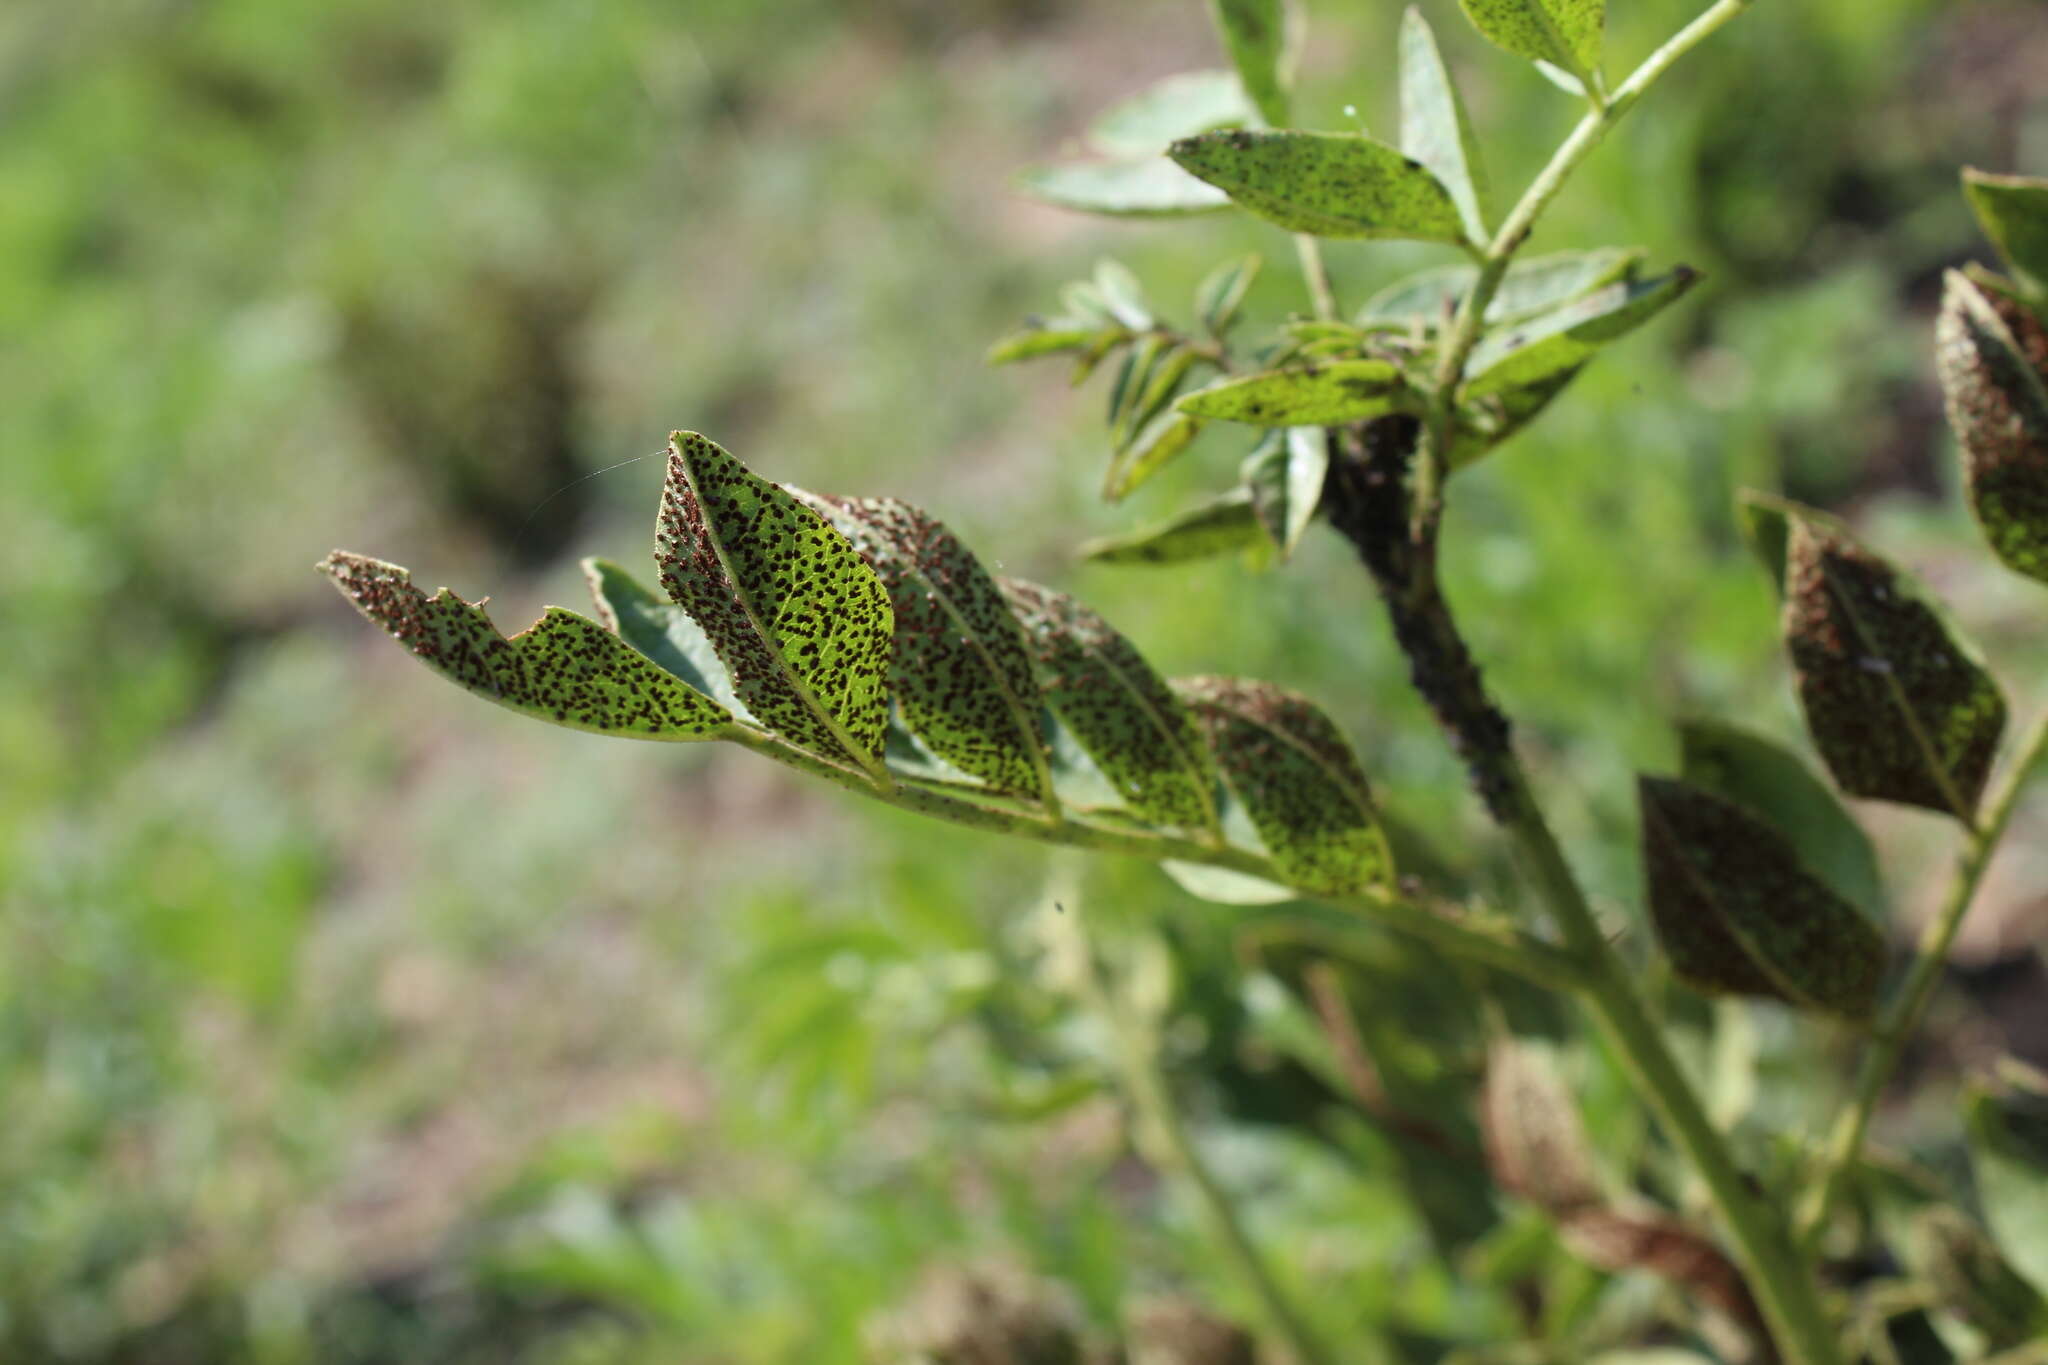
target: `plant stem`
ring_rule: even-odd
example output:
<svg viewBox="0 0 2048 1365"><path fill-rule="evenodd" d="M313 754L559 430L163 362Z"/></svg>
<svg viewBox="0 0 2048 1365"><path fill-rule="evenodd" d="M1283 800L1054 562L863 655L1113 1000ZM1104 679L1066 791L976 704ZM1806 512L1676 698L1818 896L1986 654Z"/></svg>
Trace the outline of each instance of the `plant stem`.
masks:
<svg viewBox="0 0 2048 1365"><path fill-rule="evenodd" d="M1081 945L1083 988L1091 1004L1112 1028L1129 1098L1138 1114L1142 1145L1154 1148L1149 1154L1158 1165L1183 1179L1195 1193L1232 1268L1257 1299L1266 1319L1300 1365L1335 1365L1336 1358L1295 1308L1238 1215L1233 1199L1200 1155L1174 1103L1160 1060L1159 1040L1155 1023L1133 1018L1130 1010L1112 993L1097 964L1079 904L1066 907Z"/></svg>
<svg viewBox="0 0 2048 1365"><path fill-rule="evenodd" d="M1332 284L1316 237L1300 232L1295 237L1299 262L1310 293L1315 317L1320 320L1331 321L1337 319L1339 311Z"/></svg>
<svg viewBox="0 0 2048 1365"><path fill-rule="evenodd" d="M1949 951L2016 808L2028 778L2048 755L2048 711L2044 711L2028 732L2017 754L1991 795L1983 817L1970 829L1940 909L1924 931L1908 975L1881 1015L1859 1071L1852 1104L1837 1125L1826 1154L1824 1176L1802 1212L1800 1242L1811 1255L1845 1189L1883 1091L1940 978Z"/></svg>

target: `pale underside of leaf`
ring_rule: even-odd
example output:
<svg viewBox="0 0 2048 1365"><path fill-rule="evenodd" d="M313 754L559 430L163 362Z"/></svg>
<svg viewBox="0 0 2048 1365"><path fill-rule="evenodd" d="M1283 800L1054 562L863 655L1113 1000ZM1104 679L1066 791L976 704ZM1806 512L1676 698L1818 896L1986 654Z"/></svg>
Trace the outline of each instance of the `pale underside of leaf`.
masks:
<svg viewBox="0 0 2048 1365"><path fill-rule="evenodd" d="M1647 254L1642 248L1599 248L1583 251L1568 251L1520 259L1510 265L1485 313L1487 324L1508 326L1573 301L1598 288L1631 276ZM1430 268L1392 283L1367 300L1356 317L1361 324L1390 323L1408 324L1418 319L1426 326L1445 326L1478 277L1477 266L1462 264Z"/></svg>
<svg viewBox="0 0 2048 1365"><path fill-rule="evenodd" d="M1023 631L1045 702L1062 727L1108 779L1131 812L1153 824L1213 834L1217 820L1212 791L1214 777L1198 732L1182 704L1131 644L1100 617L1066 595L1020 580L998 579Z"/></svg>
<svg viewBox="0 0 2048 1365"><path fill-rule="evenodd" d="M1447 190L1420 162L1383 143L1358 134L1231 130L1200 135L1173 143L1168 153L1189 172L1226 192L1231 200L1249 211L1290 230L1337 238L1389 238L1464 243L1467 239L1459 209Z"/></svg>
<svg viewBox="0 0 2048 1365"><path fill-rule="evenodd" d="M1133 160L1066 163L1030 168L1020 174L1017 185L1027 195L1058 207L1112 217L1178 217L1221 211L1231 205L1227 193L1202 181L1162 155Z"/></svg>
<svg viewBox="0 0 2048 1365"><path fill-rule="evenodd" d="M584 573L591 589L598 619L610 630L691 688L716 700L743 723L755 723L739 699L730 676L704 631L679 606L652 593L617 564L595 558L583 560Z"/></svg>
<svg viewBox="0 0 2048 1365"><path fill-rule="evenodd" d="M819 515L779 487L753 474L714 443L695 433L675 433L657 531L657 558L664 590L699 623L723 660L748 711L779 737L822 758L881 775L894 619L887 591L859 553Z"/></svg>
<svg viewBox="0 0 2048 1365"><path fill-rule="evenodd" d="M319 566L358 610L436 671L466 689L516 711L569 728L623 737L675 741L714 740L729 729L731 717L717 702L679 681L593 620L551 606L531 628L507 639L492 625L481 603L468 603L445 588L430 597L413 585L406 569L338 550Z"/></svg>
<svg viewBox="0 0 2048 1365"><path fill-rule="evenodd" d="M1086 137L1098 150L1113 158L1154 156L1176 139L1220 128L1242 126L1257 118L1236 73L1222 70L1201 70L1169 76L1107 110L1091 124Z"/></svg>
<svg viewBox="0 0 2048 1365"><path fill-rule="evenodd" d="M1636 329L1688 292L1700 279L1698 272L1682 265L1662 277L1646 281L1620 280L1548 313L1489 334L1473 352L1462 394L1474 398L1533 384L1582 365L1601 348Z"/></svg>
<svg viewBox="0 0 2048 1365"><path fill-rule="evenodd" d="M1901 802L1972 819L2006 721L2006 706L1995 683L1905 576L1816 513L1791 518L1783 624L1810 733L1836 782L1851 795Z"/></svg>
<svg viewBox="0 0 2048 1365"><path fill-rule="evenodd" d="M1410 6L1404 14L1400 37L1400 142L1403 152L1421 162L1437 177L1457 204L1469 239L1480 243L1487 239L1484 210L1486 183L1477 143L1467 110L1441 54L1432 29L1418 8Z"/></svg>

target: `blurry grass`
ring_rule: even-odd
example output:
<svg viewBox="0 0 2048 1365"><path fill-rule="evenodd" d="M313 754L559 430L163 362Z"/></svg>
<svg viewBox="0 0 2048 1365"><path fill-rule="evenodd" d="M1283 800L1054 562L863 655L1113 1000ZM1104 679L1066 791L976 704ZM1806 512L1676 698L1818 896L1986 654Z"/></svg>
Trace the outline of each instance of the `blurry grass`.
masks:
<svg viewBox="0 0 2048 1365"><path fill-rule="evenodd" d="M128 1L0 16L0 631L0 910L0 1354L11 1360L500 1359L516 1339L542 1359L855 1359L859 1321L949 1250L1006 1251L1072 1283L1104 1325L1128 1288L1183 1279L1245 1313L1185 1211L1129 1170L1086 1037L1030 975L1042 855L840 803L745 761L549 733L436 685L359 625L307 569L333 543L395 557L523 622L542 600L579 602L578 552L640 562L660 470L649 460L557 489L695 426L779 479L924 502L1005 571L1070 582L1170 670L1267 674L1319 696L1345 722L1390 804L1468 862L1488 845L1354 565L1327 539L1266 578L1220 563L1171 578L1068 566L1067 547L1219 481L1240 452L1218 435L1124 509L1098 505L1097 390L1070 396L1054 371L983 372L986 341L1108 251L1137 266L1170 316L1215 258L1262 250L1255 317L1302 308L1280 235L1232 218L1182 228L1098 226L1013 200L1005 179L1121 91L1215 57L1194 6L714 4L533 0L513 7ZM1697 708L1793 731L1766 590L1733 541L1727 495L1741 481L1863 506L1999 647L2025 634L2029 607L1967 544L1929 404L1925 279L1976 246L1952 185L1955 164L2041 151L2039 121L1939 68L1932 0L1758 6L1601 151L1535 246L1640 243L1709 271L1700 300L1606 358L1510 452L1460 480L1450 586L1606 910L1621 918L1635 896L1628 772L1670 761L1664 717ZM1385 1180L1390 1151L1365 1134L1349 1164L1298 1137L1220 1119L1204 1128L1336 1332L1387 1320L1484 1333L1499 1297L1456 1288ZM1517 185L1572 117L1565 100L1445 21L1499 184ZM1307 119L1390 126L1383 14L1315 7ZM1190 955L1228 979L1227 915L1183 902L1147 869L1102 865L1088 887L1132 920L1211 926ZM1437 256L1419 249L1337 246L1331 264L1347 300ZM1617 8L1611 46L1628 61L1684 12L1668 0ZM1049 1161L1041 1124L991 1122L991 1104L1076 1096Z"/></svg>

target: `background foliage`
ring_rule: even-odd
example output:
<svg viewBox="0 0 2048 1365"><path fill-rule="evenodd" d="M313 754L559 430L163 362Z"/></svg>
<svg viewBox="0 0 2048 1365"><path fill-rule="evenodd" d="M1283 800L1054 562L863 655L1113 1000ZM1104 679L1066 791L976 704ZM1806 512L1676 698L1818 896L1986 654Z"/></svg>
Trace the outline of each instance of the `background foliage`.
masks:
<svg viewBox="0 0 2048 1365"><path fill-rule="evenodd" d="M1149 868L1045 855L813 792L743 756L596 744L469 703L366 634L306 567L333 543L398 549L428 583L503 584L501 625L583 596L575 553L638 554L659 460L572 480L653 449L672 425L710 431L766 475L825 490L901 493L934 510L1004 571L1075 586L1170 672L1273 676L1322 700L1356 741L1391 810L1476 885L1495 877L1455 768L1410 695L1363 576L1320 534L1269 577L1224 561L1186 569L1165 595L1144 570L1072 566L1072 547L1211 487L1238 452L1200 446L1115 512L1098 506L1099 424L1049 370L982 371L986 343L1108 252L1174 299L1229 250L1285 258L1281 234L1236 216L1176 230L1073 219L1011 195L1010 170L1053 152L1116 95L1218 58L1196 5L991 0L965 5L530 0L511 6L112 0L0 14L0 583L0 755L0 1354L11 1360L856 1360L867 1322L936 1261L997 1257L1060 1278L1098 1326L1165 1289L1247 1312L1184 1209L1134 1157L1105 1083L1111 1048L1061 975L1056 887L1170 963L1169 1057L1201 1138L1329 1329L1408 1360L1514 1329L1514 1257L1547 1232L1443 1155L1336 1097L1272 977L1244 973L1226 909L1192 903ZM1448 583L1606 915L1637 904L1632 769L1675 769L1674 710L1792 733L1769 586L1737 548L1730 490L1769 485L1851 516L1936 585L2003 660L2042 663L2035 591L1977 552L1951 489L1928 339L1940 268L1983 253L1953 168L2044 170L2048 123L2029 86L2048 39L2026 4L1763 0L1592 160L1535 247L1638 241L1706 272L1692 298L1579 380L1575 398L1461 481ZM2001 1047L2043 1061L2041 839L2020 831L1884 1136L1950 1141L1958 1070ZM1444 963L1391 939L1350 988L1399 1106L1455 1125L1482 1038ZM1574 114L1553 89L1433 11L1499 179L1526 175ZM1315 4L1301 112L1312 126L1391 128L1394 92L1358 80L1395 38L1396 6ZM1805 1043L1761 1009L1724 1099L1764 1134L1826 1116L1850 1040ZM1570 1077L1617 1164L1643 1141L1620 1081L1591 1053ZM1346 303L1447 252L1365 242L1329 253ZM1869 808L1912 925L1933 821ZM1662 1291L1587 1271L1567 1294L1591 1340ZM1687 7L1640 0L1612 16L1610 50L1635 57ZM1254 285L1255 308L1305 308L1278 269Z"/></svg>

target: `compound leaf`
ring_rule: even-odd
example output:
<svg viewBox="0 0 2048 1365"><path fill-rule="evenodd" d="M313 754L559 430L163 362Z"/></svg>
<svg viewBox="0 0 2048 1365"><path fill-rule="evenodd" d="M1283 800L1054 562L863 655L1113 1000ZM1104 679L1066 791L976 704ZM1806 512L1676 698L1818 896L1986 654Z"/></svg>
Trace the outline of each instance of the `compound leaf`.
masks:
<svg viewBox="0 0 2048 1365"><path fill-rule="evenodd" d="M917 507L889 498L850 499L812 496L809 501L865 557L889 592L896 630L889 688L904 727L937 757L994 790L1053 801L1039 719L1041 702L1019 629L996 582L947 527Z"/></svg>
<svg viewBox="0 0 2048 1365"><path fill-rule="evenodd" d="M1441 182L1420 162L1362 134L1232 130L1202 134L1173 143L1168 154L1187 171L1227 193L1229 198L1250 212L1291 230L1338 238L1390 238L1462 243L1467 240L1458 207Z"/></svg>
<svg viewBox="0 0 2048 1365"><path fill-rule="evenodd" d="M887 591L857 550L815 512L778 486L751 473L722 448L695 432L674 433L657 532L657 557L663 589L701 626L734 680L736 692L754 718L787 741L829 760L850 762L881 775L894 614Z"/></svg>
<svg viewBox="0 0 2048 1365"><path fill-rule="evenodd" d="M1276 867L1291 885L1313 893L1343 894L1388 884L1393 878L1393 860L1355 755L1331 719L1308 699L1266 682L1208 676L1174 680L1173 687L1193 714L1226 785L1245 809Z"/></svg>
<svg viewBox="0 0 2048 1365"><path fill-rule="evenodd" d="M468 603L444 587L429 598L400 566L337 550L318 566L363 615L448 679L505 707L568 728L632 738L687 742L719 738L732 719L724 707L664 670L594 620L551 606L532 627L507 639L493 626L481 603Z"/></svg>
<svg viewBox="0 0 2048 1365"><path fill-rule="evenodd" d="M1487 240L1483 206L1486 195L1485 176L1469 115L1447 68L1430 25L1417 8L1411 5L1404 14L1400 37L1400 143L1402 151L1427 167L1451 194L1463 219L1467 236L1476 243Z"/></svg>
<svg viewBox="0 0 2048 1365"><path fill-rule="evenodd" d="M1019 174L1017 184L1022 193L1058 207L1105 216L1143 218L1181 217L1219 211L1230 206L1230 198L1224 191L1202 181L1162 155L1132 160L1063 163L1029 168Z"/></svg>
<svg viewBox="0 0 2048 1365"><path fill-rule="evenodd" d="M1178 411L1197 417L1267 426L1333 425L1380 416L1406 407L1412 401L1398 366L1382 359L1353 359L1310 364L1222 379L1180 397Z"/></svg>
<svg viewBox="0 0 2048 1365"><path fill-rule="evenodd" d="M1789 842L1776 830L1737 805L1684 782L1645 776L1638 781L1649 908L1657 934L1677 975L1705 992L1768 996L1862 1021L1872 1014L1886 963L1886 944L1879 932L1852 906L1806 870Z"/></svg>
<svg viewBox="0 0 2048 1365"><path fill-rule="evenodd" d="M2048 333L2032 310L2008 297L1980 288L1959 271L1947 274L1937 329L1937 360L1950 424L1959 440L1968 498L1997 556L2017 572L2048 583L2048 378Z"/></svg>
<svg viewBox="0 0 2048 1365"><path fill-rule="evenodd" d="M1180 702L1133 646L1098 615L1065 594L1021 580L997 580L1023 630L1044 701L1073 742L1111 784L1127 808L1139 818L1163 826L1209 833L1217 828L1212 771L1194 723Z"/></svg>
<svg viewBox="0 0 2048 1365"><path fill-rule="evenodd" d="M1820 513L1791 509L1783 625L1810 734L1839 787L1852 795L1917 805L1971 821L2006 721L2006 705L1995 683L1908 578Z"/></svg>

